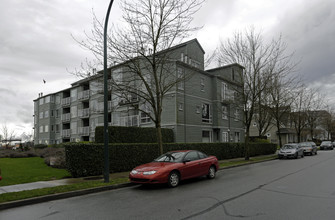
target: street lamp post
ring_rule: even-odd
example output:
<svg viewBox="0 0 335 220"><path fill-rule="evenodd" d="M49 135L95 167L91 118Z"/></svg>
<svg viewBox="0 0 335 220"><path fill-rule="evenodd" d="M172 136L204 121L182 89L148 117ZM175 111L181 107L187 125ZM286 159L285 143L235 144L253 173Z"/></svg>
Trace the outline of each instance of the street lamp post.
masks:
<svg viewBox="0 0 335 220"><path fill-rule="evenodd" d="M108 78L107 67L107 33L108 21L110 12L113 2L113 0L111 0L108 8L105 20L104 31L104 182L107 183L109 182L109 163L108 136L108 91L107 82Z"/></svg>

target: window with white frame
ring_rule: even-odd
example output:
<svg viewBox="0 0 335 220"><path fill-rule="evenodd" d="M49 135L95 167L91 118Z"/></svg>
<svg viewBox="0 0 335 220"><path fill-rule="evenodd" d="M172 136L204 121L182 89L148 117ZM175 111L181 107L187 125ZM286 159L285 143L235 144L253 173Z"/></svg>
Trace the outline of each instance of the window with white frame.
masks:
<svg viewBox="0 0 335 220"><path fill-rule="evenodd" d="M200 106L198 104L196 107L196 113L199 114L200 114Z"/></svg>
<svg viewBox="0 0 335 220"><path fill-rule="evenodd" d="M39 129L39 133L43 133L43 126L40 126Z"/></svg>
<svg viewBox="0 0 335 220"><path fill-rule="evenodd" d="M200 81L200 86L202 92L203 90L204 92L205 88L204 78L201 78Z"/></svg>
<svg viewBox="0 0 335 220"><path fill-rule="evenodd" d="M212 121L211 105L206 103L203 103L202 106L202 122L211 123Z"/></svg>
<svg viewBox="0 0 335 220"><path fill-rule="evenodd" d="M48 97L45 97L45 103L49 103L50 101L50 96L46 96Z"/></svg>
<svg viewBox="0 0 335 220"><path fill-rule="evenodd" d="M39 119L43 119L44 113L45 112L40 112L39 115Z"/></svg>
<svg viewBox="0 0 335 220"><path fill-rule="evenodd" d="M235 132L235 142L240 142L240 132Z"/></svg>
<svg viewBox="0 0 335 220"><path fill-rule="evenodd" d="M223 82L222 81L221 94L222 101L223 101L227 99L227 94L228 96L227 91L227 84Z"/></svg>
<svg viewBox="0 0 335 220"><path fill-rule="evenodd" d="M49 117L49 111L47 109L44 114L44 117L47 118Z"/></svg>
<svg viewBox="0 0 335 220"><path fill-rule="evenodd" d="M151 121L149 114L150 116L150 107L147 105L143 105L143 112L142 110L140 114L141 120L141 122L142 124L146 123L150 123Z"/></svg>
<svg viewBox="0 0 335 220"><path fill-rule="evenodd" d="M229 142L229 139L228 132L222 132L222 142L226 142L224 143Z"/></svg>
<svg viewBox="0 0 335 220"><path fill-rule="evenodd" d="M179 103L178 106L179 111L183 111L183 103Z"/></svg>
<svg viewBox="0 0 335 220"><path fill-rule="evenodd" d="M45 129L44 132L49 132L49 126L47 125L45 125Z"/></svg>
<svg viewBox="0 0 335 220"><path fill-rule="evenodd" d="M236 110L235 108L234 119L236 121L238 121L240 118L240 112L238 108Z"/></svg>
<svg viewBox="0 0 335 220"><path fill-rule="evenodd" d="M39 103L41 105L45 104L44 103L44 98L40 98Z"/></svg>
<svg viewBox="0 0 335 220"><path fill-rule="evenodd" d="M222 108L222 119L226 119L227 121L228 117L228 107L225 105L223 105Z"/></svg>
<svg viewBox="0 0 335 220"><path fill-rule="evenodd" d="M178 85L178 89L180 90L184 90L184 73L182 68L178 68L177 71Z"/></svg>

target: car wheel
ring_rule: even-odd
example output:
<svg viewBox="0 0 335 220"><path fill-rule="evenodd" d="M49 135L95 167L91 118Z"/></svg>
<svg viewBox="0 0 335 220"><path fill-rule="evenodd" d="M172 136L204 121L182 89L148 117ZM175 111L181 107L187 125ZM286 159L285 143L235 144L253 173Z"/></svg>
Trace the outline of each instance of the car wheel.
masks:
<svg viewBox="0 0 335 220"><path fill-rule="evenodd" d="M295 154L295 159L298 159L298 153Z"/></svg>
<svg viewBox="0 0 335 220"><path fill-rule="evenodd" d="M315 155L317 155L317 151L315 151Z"/></svg>
<svg viewBox="0 0 335 220"><path fill-rule="evenodd" d="M304 158L304 154L303 155L302 153L301 158Z"/></svg>
<svg viewBox="0 0 335 220"><path fill-rule="evenodd" d="M214 166L211 166L209 169L209 171L207 177L209 179L214 179L216 175L216 170Z"/></svg>
<svg viewBox="0 0 335 220"><path fill-rule="evenodd" d="M179 175L176 171L172 171L169 175L168 180L168 184L170 187L174 187L178 186L180 180L180 176Z"/></svg>

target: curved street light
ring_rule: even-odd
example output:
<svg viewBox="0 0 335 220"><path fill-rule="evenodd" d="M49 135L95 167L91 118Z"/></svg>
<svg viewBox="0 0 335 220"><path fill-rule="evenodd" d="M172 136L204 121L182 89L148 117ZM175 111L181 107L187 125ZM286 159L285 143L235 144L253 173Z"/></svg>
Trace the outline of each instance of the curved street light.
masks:
<svg viewBox="0 0 335 220"><path fill-rule="evenodd" d="M107 183L109 182L109 163L108 136L108 91L107 82L108 78L107 67L107 31L109 16L110 12L113 2L113 0L111 0L108 8L105 20L104 31L104 182Z"/></svg>

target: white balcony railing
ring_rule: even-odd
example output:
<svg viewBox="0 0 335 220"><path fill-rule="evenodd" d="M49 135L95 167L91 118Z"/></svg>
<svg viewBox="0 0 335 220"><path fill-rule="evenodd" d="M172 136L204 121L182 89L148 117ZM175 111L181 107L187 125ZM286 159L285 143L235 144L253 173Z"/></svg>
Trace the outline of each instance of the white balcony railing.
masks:
<svg viewBox="0 0 335 220"><path fill-rule="evenodd" d="M78 130L79 135L86 136L88 136L90 133L90 127L88 126L84 127L79 127Z"/></svg>
<svg viewBox="0 0 335 220"><path fill-rule="evenodd" d="M120 117L113 121L113 126L117 126L134 127L138 127L139 125L139 115L134 115L130 116Z"/></svg>
<svg viewBox="0 0 335 220"><path fill-rule="evenodd" d="M78 112L78 117L82 118L86 118L89 117L90 113L90 109L88 108L84 109L79 109Z"/></svg>
<svg viewBox="0 0 335 220"><path fill-rule="evenodd" d="M71 97L66 97L68 98L63 98L61 102L62 106L69 106L71 103Z"/></svg>
<svg viewBox="0 0 335 220"><path fill-rule="evenodd" d="M78 100L85 100L89 99L90 95L90 90L84 90L86 91L82 91L78 93Z"/></svg>
<svg viewBox="0 0 335 220"><path fill-rule="evenodd" d="M66 114L62 114L61 118L62 122L70 121L71 115L70 113L64 113Z"/></svg>
<svg viewBox="0 0 335 220"><path fill-rule="evenodd" d="M71 129L66 129L62 130L62 137L70 137L71 135Z"/></svg>

